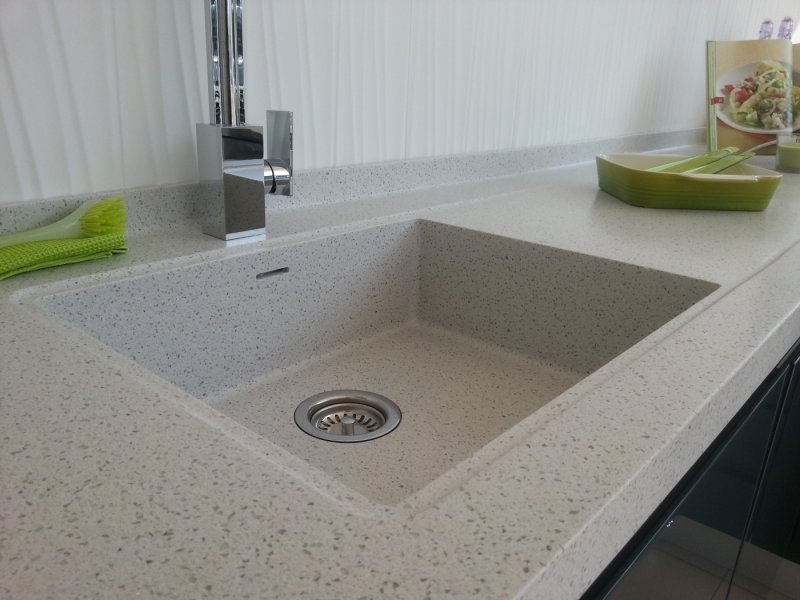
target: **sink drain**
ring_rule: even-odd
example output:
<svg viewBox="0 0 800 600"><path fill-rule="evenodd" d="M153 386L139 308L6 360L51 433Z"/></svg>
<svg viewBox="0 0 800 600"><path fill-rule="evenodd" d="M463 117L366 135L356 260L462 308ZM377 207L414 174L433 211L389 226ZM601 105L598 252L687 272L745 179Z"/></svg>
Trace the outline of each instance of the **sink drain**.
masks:
<svg viewBox="0 0 800 600"><path fill-rule="evenodd" d="M336 390L317 394L308 398L298 405L294 415L295 423L306 433L323 440L338 442L358 442L372 440L387 434L397 427L401 419L401 413L397 405L386 397L371 392L355 390Z"/></svg>

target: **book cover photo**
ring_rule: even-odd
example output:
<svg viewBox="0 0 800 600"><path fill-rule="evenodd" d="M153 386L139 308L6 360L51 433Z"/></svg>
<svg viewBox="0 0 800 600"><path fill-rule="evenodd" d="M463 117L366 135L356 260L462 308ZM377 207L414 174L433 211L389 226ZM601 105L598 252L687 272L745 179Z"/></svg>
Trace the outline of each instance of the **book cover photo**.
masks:
<svg viewBox="0 0 800 600"><path fill-rule="evenodd" d="M789 133L800 125L800 81L793 82L793 54L800 55L800 45L795 49L788 40L749 40L745 41L708 41L707 46L708 138L709 150L730 146L735 146L743 150L774 140L777 135ZM775 154L775 145L757 151L764 154Z"/></svg>

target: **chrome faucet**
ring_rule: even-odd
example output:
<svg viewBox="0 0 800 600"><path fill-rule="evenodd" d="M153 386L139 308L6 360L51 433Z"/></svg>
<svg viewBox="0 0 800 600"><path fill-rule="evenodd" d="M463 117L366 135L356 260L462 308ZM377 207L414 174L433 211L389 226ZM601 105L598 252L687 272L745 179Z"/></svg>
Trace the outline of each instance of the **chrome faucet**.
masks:
<svg viewBox="0 0 800 600"><path fill-rule="evenodd" d="M210 123L197 123L198 172L204 203L203 232L221 239L229 240L265 234L265 194L292 195L292 113L287 111L266 111L266 145L263 127L256 125L247 125L245 120L244 83L244 61L242 37L242 0L204 0L206 7L206 35L207 39Z"/></svg>

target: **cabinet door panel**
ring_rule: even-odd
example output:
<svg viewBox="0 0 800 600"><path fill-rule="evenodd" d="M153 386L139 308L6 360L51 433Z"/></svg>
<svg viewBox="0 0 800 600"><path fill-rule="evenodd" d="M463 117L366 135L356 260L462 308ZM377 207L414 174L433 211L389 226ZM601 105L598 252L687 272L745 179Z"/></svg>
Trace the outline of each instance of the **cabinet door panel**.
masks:
<svg viewBox="0 0 800 600"><path fill-rule="evenodd" d="M756 504L753 517L736 571L735 584L760 594L777 593L793 600L800 600L800 541L798 537L798 524L800 520L800 358L793 363L787 392L774 438L762 486Z"/></svg>
<svg viewBox="0 0 800 600"><path fill-rule="evenodd" d="M715 600L726 597L756 491L779 406L786 372L749 403L751 410L718 451L699 472L688 489L621 577L603 597L615 600L669 598L687 600Z"/></svg>

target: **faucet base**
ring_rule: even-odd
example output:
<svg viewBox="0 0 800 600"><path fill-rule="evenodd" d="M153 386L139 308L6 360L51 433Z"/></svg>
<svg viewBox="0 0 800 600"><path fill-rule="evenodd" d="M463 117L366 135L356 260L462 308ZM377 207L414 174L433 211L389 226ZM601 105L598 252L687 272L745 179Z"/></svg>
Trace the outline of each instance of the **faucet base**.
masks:
<svg viewBox="0 0 800 600"><path fill-rule="evenodd" d="M229 245L236 245L237 242L261 241L266 239L266 232L265 228L247 231L246 231L235 234L229 234L226 238L221 238L230 243Z"/></svg>
<svg viewBox="0 0 800 600"><path fill-rule="evenodd" d="M260 126L226 126L206 124L197 124L198 169L203 210L203 232L224 241L265 234L265 191L264 186L263 131Z"/></svg>

